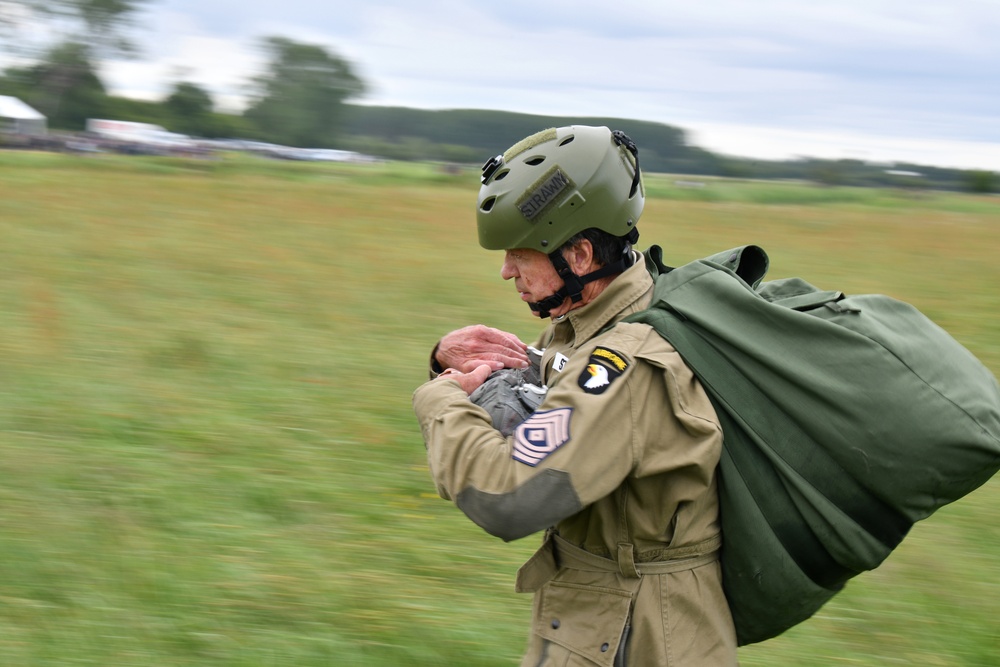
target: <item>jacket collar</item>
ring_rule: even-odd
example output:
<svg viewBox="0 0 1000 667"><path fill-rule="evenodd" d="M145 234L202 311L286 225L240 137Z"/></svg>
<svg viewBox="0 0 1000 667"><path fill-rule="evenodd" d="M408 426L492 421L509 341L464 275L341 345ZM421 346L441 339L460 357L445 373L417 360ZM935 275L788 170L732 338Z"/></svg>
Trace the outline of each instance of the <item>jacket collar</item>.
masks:
<svg viewBox="0 0 1000 667"><path fill-rule="evenodd" d="M571 327L573 334L567 339L583 341L589 340L606 327L623 318L648 306L652 298L653 282L641 254L637 253L636 260L631 267L616 277L593 301L558 318L552 319L555 328Z"/></svg>

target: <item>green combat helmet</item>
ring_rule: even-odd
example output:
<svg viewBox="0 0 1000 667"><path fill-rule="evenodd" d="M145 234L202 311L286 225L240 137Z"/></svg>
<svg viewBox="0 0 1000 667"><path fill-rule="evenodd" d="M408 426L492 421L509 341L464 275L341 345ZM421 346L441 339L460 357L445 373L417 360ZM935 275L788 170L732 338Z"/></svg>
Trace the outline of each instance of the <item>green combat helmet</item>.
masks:
<svg viewBox="0 0 1000 667"><path fill-rule="evenodd" d="M483 166L482 183L477 204L477 225L480 245L489 250L532 249L547 254L565 284L561 290L547 299L528 305L543 318L568 297L579 302L584 284L599 278L621 272L632 263L632 255L628 247L622 260L585 276L573 275L558 249L573 236L588 229L596 228L634 244L638 238L636 224L643 209L644 197L636 145L622 132L600 127L573 126L543 130L522 140L503 153L492 158Z"/></svg>

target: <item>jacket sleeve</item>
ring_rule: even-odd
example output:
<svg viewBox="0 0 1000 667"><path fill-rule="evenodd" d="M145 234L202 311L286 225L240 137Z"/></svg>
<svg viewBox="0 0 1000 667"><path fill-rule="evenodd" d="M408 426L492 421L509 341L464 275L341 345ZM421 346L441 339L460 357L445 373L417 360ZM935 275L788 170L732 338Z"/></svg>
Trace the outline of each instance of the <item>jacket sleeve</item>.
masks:
<svg viewBox="0 0 1000 667"><path fill-rule="evenodd" d="M596 339L575 352L563 371L550 382L549 392L537 412L507 438L493 429L488 413L471 403L456 382L442 378L423 384L413 395L414 408L427 446L430 469L442 497L453 500L475 523L504 540L517 539L551 526L614 491L635 468L649 439L671 438L672 429L681 429L675 420L667 420L671 428L662 428L664 419L653 420L647 413L651 387L664 388L663 369L635 355L643 337L617 335L607 340ZM650 330L630 328L645 335Z"/></svg>

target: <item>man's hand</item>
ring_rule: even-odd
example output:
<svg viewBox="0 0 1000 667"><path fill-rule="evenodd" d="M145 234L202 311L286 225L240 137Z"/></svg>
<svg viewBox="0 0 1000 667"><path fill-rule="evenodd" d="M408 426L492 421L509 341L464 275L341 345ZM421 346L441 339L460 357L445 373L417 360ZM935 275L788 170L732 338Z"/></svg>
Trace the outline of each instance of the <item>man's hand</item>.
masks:
<svg viewBox="0 0 1000 667"><path fill-rule="evenodd" d="M493 370L488 364L481 364L468 373L463 373L453 368L447 370L439 376L435 381L444 379L455 380L467 394L471 394L488 379Z"/></svg>
<svg viewBox="0 0 1000 667"><path fill-rule="evenodd" d="M523 368L529 365L526 345L513 334L483 325L472 325L451 332L442 338L435 353L435 358L443 369L451 368L467 374L485 363L492 371L504 368Z"/></svg>

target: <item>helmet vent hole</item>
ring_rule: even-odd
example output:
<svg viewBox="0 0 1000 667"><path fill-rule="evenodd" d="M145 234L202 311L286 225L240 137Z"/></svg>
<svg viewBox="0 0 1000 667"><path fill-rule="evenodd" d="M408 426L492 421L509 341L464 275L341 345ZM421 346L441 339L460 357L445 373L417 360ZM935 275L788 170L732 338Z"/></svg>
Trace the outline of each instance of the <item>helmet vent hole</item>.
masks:
<svg viewBox="0 0 1000 667"><path fill-rule="evenodd" d="M575 137L574 135L570 135L561 141L559 144L560 147L565 146L570 143L574 141Z"/></svg>
<svg viewBox="0 0 1000 667"><path fill-rule="evenodd" d="M494 180L497 181L503 180L509 173L509 170L505 170L500 172L495 176Z"/></svg>
<svg viewBox="0 0 1000 667"><path fill-rule="evenodd" d="M488 212L492 209L496 202L497 197L493 196L488 198L481 203L480 208L483 212Z"/></svg>
<svg viewBox="0 0 1000 667"><path fill-rule="evenodd" d="M529 159L525 161L528 165L532 166L536 166L543 163L546 159L545 156L537 156Z"/></svg>

